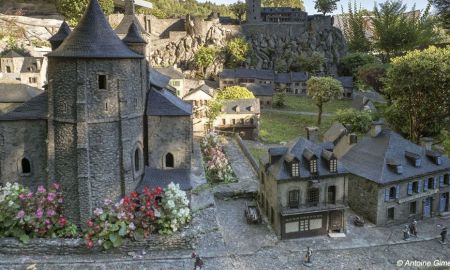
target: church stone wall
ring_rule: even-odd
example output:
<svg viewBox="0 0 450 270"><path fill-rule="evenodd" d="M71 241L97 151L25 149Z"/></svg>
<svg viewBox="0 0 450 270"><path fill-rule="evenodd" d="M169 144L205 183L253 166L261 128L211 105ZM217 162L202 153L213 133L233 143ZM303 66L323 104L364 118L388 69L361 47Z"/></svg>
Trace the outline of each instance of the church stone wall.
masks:
<svg viewBox="0 0 450 270"><path fill-rule="evenodd" d="M46 141L47 137L47 126L45 120L19 120L17 121L4 121L0 122L0 184L4 184L7 182L17 182L35 190L38 185L47 185L47 175L46 171L47 161ZM21 173L21 159L26 158L30 161L31 167L31 173L26 175Z"/></svg>
<svg viewBox="0 0 450 270"><path fill-rule="evenodd" d="M172 153L174 157L174 169L190 169L191 164L192 144L192 123L191 116L147 116L148 126L148 144L149 154L148 152L149 165L151 168L164 169L164 158L167 153Z"/></svg>

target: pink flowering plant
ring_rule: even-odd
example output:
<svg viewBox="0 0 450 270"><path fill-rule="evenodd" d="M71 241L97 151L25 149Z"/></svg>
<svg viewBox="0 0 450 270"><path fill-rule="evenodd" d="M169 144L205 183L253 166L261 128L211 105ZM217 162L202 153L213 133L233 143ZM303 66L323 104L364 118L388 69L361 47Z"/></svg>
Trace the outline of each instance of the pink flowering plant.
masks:
<svg viewBox="0 0 450 270"><path fill-rule="evenodd" d="M223 145L222 141L219 136L215 132L211 132L204 137L201 142L201 147L204 159L204 163L206 171L206 177L209 181L214 183L223 182L227 183L231 182L235 182L237 180L235 176L232 168L225 154Z"/></svg>
<svg viewBox="0 0 450 270"><path fill-rule="evenodd" d="M159 202L162 192L161 188L150 189L145 187L142 193L132 192L120 200L120 202L113 204L111 200L106 200L103 206L95 209L93 217L87 221L86 228L84 231L84 237L85 243L88 248L92 248L96 243L106 249L120 246L125 238L129 238L135 240L142 240L149 237L152 232L156 229L156 220L159 215Z"/></svg>
<svg viewBox="0 0 450 270"><path fill-rule="evenodd" d="M30 238L36 237L67 238L79 236L77 227L69 222L63 214L63 209L62 207L63 199L57 183L52 184L48 190L42 186L38 187L35 193L31 192L26 188L16 183L14 184L7 184L0 192L0 236L13 236L24 242L28 242Z"/></svg>

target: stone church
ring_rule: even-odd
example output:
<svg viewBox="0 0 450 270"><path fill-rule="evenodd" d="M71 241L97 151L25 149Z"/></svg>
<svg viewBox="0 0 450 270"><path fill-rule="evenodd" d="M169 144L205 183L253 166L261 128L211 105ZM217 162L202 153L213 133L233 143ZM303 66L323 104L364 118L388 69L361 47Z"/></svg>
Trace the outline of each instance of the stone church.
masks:
<svg viewBox="0 0 450 270"><path fill-rule="evenodd" d="M162 87L154 85L149 79L151 71L144 56L147 44L134 21L129 19L128 32L121 40L108 23L97 1L91 0L85 14L73 31L64 23L56 35L51 38L52 50L48 55L48 82L47 91L8 113L0 115L0 185L9 182L18 182L34 189L39 185L47 186L54 181L62 185L66 215L74 222L80 224L87 219L95 208L101 205L106 198L116 199L143 186L164 185L171 181L178 182L187 190L190 185L189 181L192 147L192 107Z"/></svg>

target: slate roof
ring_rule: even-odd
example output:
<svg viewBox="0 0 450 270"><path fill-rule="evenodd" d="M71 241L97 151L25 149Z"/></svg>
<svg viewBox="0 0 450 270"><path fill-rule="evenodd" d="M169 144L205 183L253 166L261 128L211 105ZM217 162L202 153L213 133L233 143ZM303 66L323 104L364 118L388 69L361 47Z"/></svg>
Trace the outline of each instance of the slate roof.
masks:
<svg viewBox="0 0 450 270"><path fill-rule="evenodd" d="M164 88L169 85L170 77L164 75L157 70L153 68L150 68L149 71L149 81L150 85L155 86L160 89Z"/></svg>
<svg viewBox="0 0 450 270"><path fill-rule="evenodd" d="M146 44L147 43L142 36L140 30L139 32L138 27L136 23L134 22L132 22L129 27L127 34L123 40L123 42L130 43Z"/></svg>
<svg viewBox="0 0 450 270"><path fill-rule="evenodd" d="M236 69L224 69L220 74L220 78L254 78L262 80L269 80L273 81L274 79L274 73L272 70L250 69L242 68L238 68Z"/></svg>
<svg viewBox="0 0 450 270"><path fill-rule="evenodd" d="M416 177L445 170L450 170L450 158L441 156L442 162L441 166L436 164L427 156L424 148L411 142L395 132L385 128L377 137L372 137L368 135L363 138L344 155L341 160L349 172L380 184L387 184L393 182ZM411 152L421 156L421 167L416 167L408 161L405 155L405 151ZM403 166L403 174L398 174L388 165L388 161L393 161Z"/></svg>
<svg viewBox="0 0 450 270"><path fill-rule="evenodd" d="M183 97L187 97L199 91L202 91L208 95L212 97L214 97L214 88L211 87L205 84L203 84L198 87L194 89L193 89Z"/></svg>
<svg viewBox="0 0 450 270"><path fill-rule="evenodd" d="M0 103L22 103L27 101L34 97L39 95L43 93L44 91L34 87L28 85L22 84L8 84L0 83Z"/></svg>
<svg viewBox="0 0 450 270"><path fill-rule="evenodd" d="M40 67L39 69L37 63L38 61L41 63L41 67L42 67L44 57L25 57L22 64L21 71L19 72L24 73L40 73L41 69ZM28 68L30 67L34 67L36 69L33 71L29 71Z"/></svg>
<svg viewBox="0 0 450 270"><path fill-rule="evenodd" d="M338 77L337 80L339 80L342 84L344 88L353 88L353 77L349 76L344 76L342 77Z"/></svg>
<svg viewBox="0 0 450 270"><path fill-rule="evenodd" d="M323 137L323 141L326 142L336 143L339 139L347 133L347 131L346 127L342 124L338 122L336 122L324 133Z"/></svg>
<svg viewBox="0 0 450 270"><path fill-rule="evenodd" d="M26 102L20 106L9 112L4 114L0 114L0 121L5 121L28 120L47 120L48 104L48 97L46 92L45 92L37 96Z"/></svg>
<svg viewBox="0 0 450 270"><path fill-rule="evenodd" d="M305 72L291 72L291 78L292 82L307 81L308 79L308 74Z"/></svg>
<svg viewBox="0 0 450 270"><path fill-rule="evenodd" d="M295 179L305 179L305 180L337 176L348 173L342 163L338 159L337 166L337 173L332 173L329 171L328 162L322 158L323 153L326 149L327 144L316 144L302 137L300 137L289 149L282 157L269 166L269 169L275 177L276 180L289 180L293 179L287 166L286 161L287 159L292 160L296 158L300 163L299 177L295 177ZM313 156L317 157L317 166L318 172L317 176L311 174L309 170L309 162L307 161L307 157L311 158Z"/></svg>
<svg viewBox="0 0 450 270"><path fill-rule="evenodd" d="M52 43L53 42L62 42L65 38L69 36L72 31L71 30L69 26L64 20L56 34L51 37L48 41Z"/></svg>
<svg viewBox="0 0 450 270"><path fill-rule="evenodd" d="M276 74L275 75L275 80L273 80L277 83L289 83L291 82L290 75L289 73L278 73Z"/></svg>
<svg viewBox="0 0 450 270"><path fill-rule="evenodd" d="M14 50L10 49L12 50L10 50L5 53L1 55L1 58L11 58L24 57L26 57L22 55Z"/></svg>
<svg viewBox="0 0 450 270"><path fill-rule="evenodd" d="M261 8L261 13L273 14L288 13L300 13L302 12L306 14L307 13L303 11L299 8L285 7L265 7Z"/></svg>
<svg viewBox="0 0 450 270"><path fill-rule="evenodd" d="M159 90L151 89L148 94L147 101L146 115L153 116L187 116L192 115L192 105L184 101L179 98L174 94L166 89Z"/></svg>
<svg viewBox="0 0 450 270"><path fill-rule="evenodd" d="M138 19L135 15L127 14L129 15L125 15L122 20L119 24L114 30L116 34L121 35L126 35L131 24L134 23L135 23L140 34L145 33L145 31Z"/></svg>
<svg viewBox="0 0 450 270"><path fill-rule="evenodd" d="M386 101L383 96L379 93L374 91L369 91L365 92L355 92L353 93L353 97L364 97L374 102L381 103L386 103Z"/></svg>
<svg viewBox="0 0 450 270"><path fill-rule="evenodd" d="M143 188L146 186L153 188L159 186L163 188L168 186L172 181L176 184L180 184L180 188L185 191L193 189L190 182L190 175L191 171L188 169L171 169L167 170L157 169L146 167L145 170L145 174L143 179L140 183L136 189L138 192L142 192Z"/></svg>
<svg viewBox="0 0 450 270"><path fill-rule="evenodd" d="M106 19L104 14L96 0L90 0L89 4L84 15L74 30L57 49L46 55L49 57L76 58L143 58L144 56L137 54L129 49L119 38L114 32Z"/></svg>
<svg viewBox="0 0 450 270"><path fill-rule="evenodd" d="M274 89L272 85L270 84L260 84L250 83L244 85L256 96L273 96L274 94Z"/></svg>
<svg viewBox="0 0 450 270"><path fill-rule="evenodd" d="M173 67L164 67L160 68L153 68L162 74L169 77L169 78L174 79L184 79L184 74Z"/></svg>
<svg viewBox="0 0 450 270"><path fill-rule="evenodd" d="M260 112L260 104L258 99L237 99L233 100L227 100L223 102L222 111L222 113L231 114L259 114ZM238 106L239 110L237 112L236 109ZM250 110L251 107L253 107L253 111Z"/></svg>

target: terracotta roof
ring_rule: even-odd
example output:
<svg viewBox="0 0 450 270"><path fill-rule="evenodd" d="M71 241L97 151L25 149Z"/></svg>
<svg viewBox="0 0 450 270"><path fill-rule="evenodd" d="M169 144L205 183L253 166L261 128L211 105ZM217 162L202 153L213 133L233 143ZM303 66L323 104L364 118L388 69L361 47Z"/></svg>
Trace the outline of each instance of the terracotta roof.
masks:
<svg viewBox="0 0 450 270"><path fill-rule="evenodd" d="M97 1L98 0L91 0L84 15L77 26L73 31L57 49L47 55L49 57L74 58L143 58L144 56L137 54L129 49L119 38L114 32L107 21L103 12Z"/></svg>

